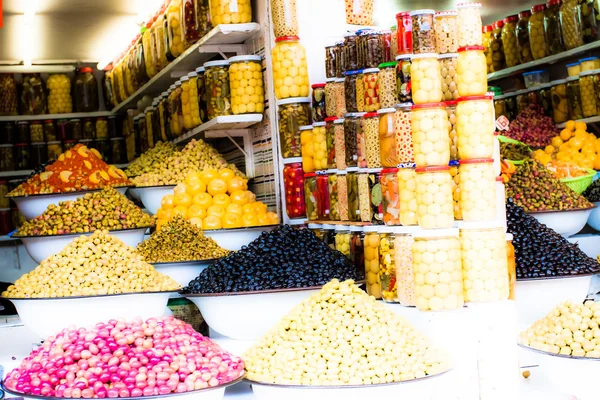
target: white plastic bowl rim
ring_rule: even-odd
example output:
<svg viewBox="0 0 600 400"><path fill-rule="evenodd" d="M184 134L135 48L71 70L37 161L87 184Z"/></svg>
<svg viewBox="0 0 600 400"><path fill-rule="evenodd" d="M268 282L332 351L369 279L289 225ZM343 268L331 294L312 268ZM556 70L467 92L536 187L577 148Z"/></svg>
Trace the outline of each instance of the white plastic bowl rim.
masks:
<svg viewBox="0 0 600 400"><path fill-rule="evenodd" d="M19 231L17 230L8 235L12 238L17 239L27 239L31 238L31 239L35 238L36 239L52 237L66 237L70 236L77 237L83 235L91 235L97 231L102 231L102 229L96 229L95 231L75 233L45 235L20 236L15 234ZM116 232L124 232L142 230L142 228L145 231L155 226L145 226L147 227L142 227L122 229L108 230L109 234Z"/></svg>
<svg viewBox="0 0 600 400"><path fill-rule="evenodd" d="M535 281L552 280L565 279L574 278L578 278L596 275L596 274L600 274L600 267L599 265L598 270L599 271L581 274L571 275L550 276L546 277L521 278L517 278L515 282L528 282Z"/></svg>
<svg viewBox="0 0 600 400"><path fill-rule="evenodd" d="M263 225L247 227L231 228L226 228L210 230L203 230L204 233L224 233L229 232L242 231L246 230L249 231L258 230L269 229L271 230L282 225L276 224L272 224L268 225Z"/></svg>
<svg viewBox="0 0 600 400"><path fill-rule="evenodd" d="M131 186L130 188L138 191L142 191L145 189L167 188L174 188L177 186L175 185L154 185L150 186Z"/></svg>
<svg viewBox="0 0 600 400"><path fill-rule="evenodd" d="M52 193L32 194L27 194L19 196L6 196L7 198L12 199L38 198L48 196L57 196L74 195L91 193L96 192L103 190L103 188L99 188L97 189L93 189L77 191L65 192ZM111 187L123 194L130 188L134 188L133 186L125 186Z"/></svg>
<svg viewBox="0 0 600 400"><path fill-rule="evenodd" d="M177 289L172 291L164 291L142 292L130 292L111 294L96 295L80 296L58 297L43 297L45 298L37 297L24 298L12 297L1 297L4 299L13 301L21 301L32 300L45 301L54 300L58 301L63 300L82 299L87 298L99 298L108 297L136 295L145 295L158 294L173 293L177 293Z"/></svg>
<svg viewBox="0 0 600 400"><path fill-rule="evenodd" d="M534 215L537 214L561 213L571 213L587 211L591 210L597 207L595 206L597 205L593 205L590 207L576 209L556 210L550 210L530 211L526 211L526 214Z"/></svg>
<svg viewBox="0 0 600 400"><path fill-rule="evenodd" d="M167 266L196 266L199 264L211 264L221 259L222 258L215 258L211 259L197 260L173 261L160 262L146 261L146 262L154 266L162 267Z"/></svg>
<svg viewBox="0 0 600 400"><path fill-rule="evenodd" d="M319 290L327 283L325 283L321 285L309 287L293 288L270 289L259 291L230 292L214 293L181 293L184 297L188 297L192 298L197 297L223 297L234 296L253 295L257 295L277 293L284 293L304 291ZM355 285L361 285L366 281L362 280L363 281L355 281Z"/></svg>
<svg viewBox="0 0 600 400"><path fill-rule="evenodd" d="M579 360L593 362L600 362L600 358L585 357L568 355L560 354L556 354L548 352L533 348L534 347L527 346L521 343L518 343L518 346L532 352L538 353L543 355L548 356L559 358L563 358L573 360Z"/></svg>

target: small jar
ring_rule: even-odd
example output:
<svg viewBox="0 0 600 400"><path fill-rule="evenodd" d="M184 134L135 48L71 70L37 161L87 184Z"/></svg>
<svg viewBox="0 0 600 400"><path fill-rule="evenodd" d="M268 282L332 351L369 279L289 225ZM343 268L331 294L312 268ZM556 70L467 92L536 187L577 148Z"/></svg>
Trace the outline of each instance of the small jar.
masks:
<svg viewBox="0 0 600 400"><path fill-rule="evenodd" d="M404 103L395 106L394 123L396 155L399 163L414 163L414 158L412 138L412 119L411 104Z"/></svg>
<svg viewBox="0 0 600 400"><path fill-rule="evenodd" d="M401 12L396 15L397 27L397 40L398 46L397 51L397 55L412 54L412 19L409 12Z"/></svg>
<svg viewBox="0 0 600 400"><path fill-rule="evenodd" d="M493 159L464 159L460 160L459 172L460 174L460 186L461 206L462 216L464 221L485 221L494 220L496 213L496 199L495 176L493 168Z"/></svg>
<svg viewBox="0 0 600 400"><path fill-rule="evenodd" d="M11 121L1 123L0 128L0 144L13 144L16 140L17 135L17 131L15 123Z"/></svg>
<svg viewBox="0 0 600 400"><path fill-rule="evenodd" d="M381 172L381 176L380 181L383 200L383 222L387 225L400 225L400 197L398 181L398 168L384 168Z"/></svg>
<svg viewBox="0 0 600 400"><path fill-rule="evenodd" d="M394 60L398 54L397 52L398 46L398 42L397 27L398 26L394 25L390 28L391 32L390 53L390 60Z"/></svg>
<svg viewBox="0 0 600 400"><path fill-rule="evenodd" d="M15 162L14 158L15 146L12 144L0 144L0 171L15 171Z"/></svg>
<svg viewBox="0 0 600 400"><path fill-rule="evenodd" d="M339 215L341 221L349 221L349 211L348 196L348 192L347 171L343 171L337 170L336 174L337 182L337 196L338 206L337 208Z"/></svg>
<svg viewBox="0 0 600 400"><path fill-rule="evenodd" d="M531 9L531 16L529 19L528 31L532 57L536 60L546 57L548 54L546 39L544 31L544 22L546 6L544 3L533 6Z"/></svg>
<svg viewBox="0 0 600 400"><path fill-rule="evenodd" d="M378 94L378 75L380 71L379 68L364 69L364 79L365 101L365 112L375 112L381 108L380 104L380 100Z"/></svg>
<svg viewBox="0 0 600 400"><path fill-rule="evenodd" d="M413 264L413 251L414 241L413 234L416 229L409 227L394 227L394 262L396 270L397 294L397 300L401 305L413 307L416 305L415 298L415 280Z"/></svg>
<svg viewBox="0 0 600 400"><path fill-rule="evenodd" d="M508 299L509 295L509 283L506 236L503 226L489 223L484 227L479 224L462 223L460 231L461 247L461 254L463 273L464 299L468 302L477 302L500 301Z"/></svg>
<svg viewBox="0 0 600 400"><path fill-rule="evenodd" d="M583 115L581 99L581 93L580 89L579 76L575 77L570 77L566 79L567 83L566 93L567 97L567 101L569 113L569 119L574 120L583 119Z"/></svg>
<svg viewBox="0 0 600 400"><path fill-rule="evenodd" d="M493 157L495 123L494 113L493 95L487 95L485 96L475 96L459 98L457 105L456 114L457 118L456 129L458 137L458 153L461 159L484 158L489 158Z"/></svg>
<svg viewBox="0 0 600 400"><path fill-rule="evenodd" d="M502 39L502 29L504 25L504 20L498 20L493 25L493 29L490 44L491 51L492 57L492 63L491 68L489 72L496 72L506 68L506 63L503 44Z"/></svg>
<svg viewBox="0 0 600 400"><path fill-rule="evenodd" d="M310 230L314 233L315 237L321 241L324 241L324 230L322 225L321 224L309 223L307 227Z"/></svg>
<svg viewBox="0 0 600 400"><path fill-rule="evenodd" d="M87 118L83 120L82 129L83 140L84 139L95 139L95 125L94 121L88 118Z"/></svg>
<svg viewBox="0 0 600 400"><path fill-rule="evenodd" d="M50 142L47 142L47 159L50 160L55 160L63 153L62 142L58 141L54 141Z"/></svg>
<svg viewBox="0 0 600 400"><path fill-rule="evenodd" d="M212 61L204 64L205 70L205 81L207 97L208 116L208 120L221 116L232 115L230 83L228 70L230 63L227 59L223 61Z"/></svg>
<svg viewBox="0 0 600 400"><path fill-rule="evenodd" d="M337 41L335 44L336 67L336 73L335 77L340 78L344 77L343 73L347 70L345 66L344 41Z"/></svg>
<svg viewBox="0 0 600 400"><path fill-rule="evenodd" d="M422 311L434 311L460 309L464 304L463 276L461 262L461 247L457 229L432 230L431 231L423 230L414 233L413 260L413 265L415 280L415 302L418 309Z"/></svg>
<svg viewBox="0 0 600 400"><path fill-rule="evenodd" d="M454 206L454 220L462 220L461 196L460 185L460 180L459 161L455 160L451 160L449 164L449 168L450 174L452 178L452 194Z"/></svg>
<svg viewBox="0 0 600 400"><path fill-rule="evenodd" d="M252 3L248 0L231 0L227 3L212 1L210 3L210 15L212 19L212 25L215 26L222 24L243 24L252 22Z"/></svg>
<svg viewBox="0 0 600 400"><path fill-rule="evenodd" d="M198 107L197 90L197 83L192 83L189 76L185 76L181 78L181 108L183 128L187 131L201 124ZM195 71L193 74L196 75ZM150 125L146 123L147 126Z"/></svg>
<svg viewBox="0 0 600 400"><path fill-rule="evenodd" d="M415 168L417 175L416 182L416 195L418 208L417 215L419 226L423 229L439 229L452 227L454 219L454 209L452 197L451 178L448 165Z"/></svg>
<svg viewBox="0 0 600 400"><path fill-rule="evenodd" d="M437 55L433 53L427 54L420 54L412 56L411 73L412 99L415 104L422 104L442 101L442 79Z"/></svg>
<svg viewBox="0 0 600 400"><path fill-rule="evenodd" d="M29 142L33 143L37 143L44 142L44 135L42 123L41 121L32 121L29 126L29 130L30 134Z"/></svg>
<svg viewBox="0 0 600 400"><path fill-rule="evenodd" d="M597 0L586 0L585 4L581 3L581 13L582 27L584 34L584 39L583 37L585 43L591 43L599 39L600 39L600 7L596 1Z"/></svg>
<svg viewBox="0 0 600 400"><path fill-rule="evenodd" d="M472 3L459 3L457 6L458 16L457 14L458 36L458 47L473 46L482 46L482 24L480 12L481 8L481 3L470 2Z"/></svg>
<svg viewBox="0 0 600 400"><path fill-rule="evenodd" d="M584 118L600 115L598 107L600 98L600 91L598 85L600 77L600 69L596 70L586 71L580 74L580 83L581 103L582 113Z"/></svg>
<svg viewBox="0 0 600 400"><path fill-rule="evenodd" d="M109 138L108 127L108 120L105 118L97 118L95 122L95 126L96 138L99 139L107 139ZM48 140L48 137L46 137L46 140ZM51 140L55 140L55 136L54 138Z"/></svg>
<svg viewBox="0 0 600 400"><path fill-rule="evenodd" d="M17 143L14 148L15 154L15 166L16 170L26 170L32 168L31 161L31 151L28 143Z"/></svg>
<svg viewBox="0 0 600 400"><path fill-rule="evenodd" d="M360 208L359 204L358 181L358 174L357 176L358 168L356 167L348 167L347 170L347 183L348 213L348 217L349 221L356 222L360 221Z"/></svg>
<svg viewBox="0 0 600 400"><path fill-rule="evenodd" d="M412 22L412 49L414 54L432 53L436 52L436 48L434 24L434 20L435 10L429 9L412 11L410 14Z"/></svg>
<svg viewBox="0 0 600 400"><path fill-rule="evenodd" d="M457 120L456 111L457 101L450 101L446 103L446 110L448 118L449 135L450 145L450 160L459 160L458 145L458 136L456 128Z"/></svg>
<svg viewBox="0 0 600 400"><path fill-rule="evenodd" d="M359 169L357 173L358 191L360 218L361 222L371 222L373 218L371 203L371 195L369 177L369 173L367 169Z"/></svg>
<svg viewBox="0 0 600 400"><path fill-rule="evenodd" d="M380 272L379 272L382 290L382 300L385 302L397 302L397 290L396 273L394 249L394 241L393 228L389 227L379 227L379 258Z"/></svg>
<svg viewBox="0 0 600 400"><path fill-rule="evenodd" d="M27 143L30 141L30 137L29 122L25 121L21 121L17 122L17 134L15 140L18 143Z"/></svg>
<svg viewBox="0 0 600 400"><path fill-rule="evenodd" d="M581 2L578 0L564 0L560 8L560 16L562 35L566 50L570 50L583 45L584 43L584 35L583 26L581 18Z"/></svg>
<svg viewBox="0 0 600 400"><path fill-rule="evenodd" d="M278 101L278 123L280 142L281 153L283 158L298 157L302 156L301 137L300 127L310 125L311 121L310 99L304 98L290 98Z"/></svg>
<svg viewBox="0 0 600 400"><path fill-rule="evenodd" d="M344 133L345 162L346 166L351 167L357 166L358 157L357 148L357 140L362 130L362 113L350 113L345 115L343 127ZM338 161L337 150L336 152L336 161Z"/></svg>
<svg viewBox="0 0 600 400"><path fill-rule="evenodd" d="M547 8L544 14L544 31L545 37L548 47L548 51L549 55L554 55L565 51L566 49L563 40L562 26L560 18L560 7L563 0L549 0L547 3Z"/></svg>
<svg viewBox="0 0 600 400"><path fill-rule="evenodd" d="M397 81L397 91L398 99L400 103L412 103L411 80L411 54L407 54L405 55L401 55L396 58L397 62L398 62L397 67L396 75Z"/></svg>
<svg viewBox="0 0 600 400"><path fill-rule="evenodd" d="M515 251L514 247L512 243L513 239L513 235L509 233L505 234L507 245L506 243L507 251L507 262L509 281L509 300L515 300L516 271L516 260Z"/></svg>
<svg viewBox="0 0 600 400"><path fill-rule="evenodd" d="M345 73L344 86L343 85L344 93L344 105L347 113L351 113L358 112L357 99L358 101L357 84L357 78L363 71L359 70L357 71L349 71ZM362 92L363 95L362 102L364 106L364 89ZM336 113L338 112L337 107L335 109Z"/></svg>
<svg viewBox="0 0 600 400"><path fill-rule="evenodd" d="M287 217L291 219L304 217L306 213L305 197L304 190L304 175L300 158L287 159L290 163L285 165L283 172L285 194L286 210Z"/></svg>
<svg viewBox="0 0 600 400"><path fill-rule="evenodd" d="M395 106L398 102L397 71L397 62L389 62L387 63L383 63L379 65L379 72L377 80L377 95L379 99L381 108L390 108Z"/></svg>
<svg viewBox="0 0 600 400"><path fill-rule="evenodd" d="M492 25L488 25L483 27L483 42L482 46L485 48L484 53L486 57L487 71L488 74L492 72L493 66L493 55L491 46L492 40L492 33L493 29Z"/></svg>
<svg viewBox="0 0 600 400"><path fill-rule="evenodd" d="M122 164L127 162L127 153L126 149L125 138L111 138L111 148L112 160L114 164Z"/></svg>
<svg viewBox="0 0 600 400"><path fill-rule="evenodd" d="M414 154L416 163L418 167L441 165L447 165L450 159L450 144L448 132L448 119L444 103L431 103L429 104L421 104L412 106L412 122L413 144Z"/></svg>
<svg viewBox="0 0 600 400"><path fill-rule="evenodd" d="M326 115L329 116L335 116L336 112L335 84L336 78L331 78L326 80L325 88L324 89L325 93L325 97ZM320 121L313 121L316 122L322 122Z"/></svg>
<svg viewBox="0 0 600 400"><path fill-rule="evenodd" d="M336 153L335 152L335 135L334 122L336 119L336 117L328 117L325 121L326 141L327 163L327 168L335 168L336 161L335 158Z"/></svg>
<svg viewBox="0 0 600 400"><path fill-rule="evenodd" d="M372 113L366 113L363 117L363 123L362 130L364 134L365 141L366 161L368 168L380 168L381 166L379 143L379 121L378 114L374 112Z"/></svg>
<svg viewBox="0 0 600 400"><path fill-rule="evenodd" d="M273 66L274 88L277 99L283 99L291 97L305 97L309 95L308 67L307 65L305 48L301 45L297 36L286 36L275 39L276 44L272 52Z"/></svg>
<svg viewBox="0 0 600 400"><path fill-rule="evenodd" d="M363 68L377 68L382 63L386 62L385 49L382 32L380 31L368 30L360 35L364 35L364 63L360 66Z"/></svg>
<svg viewBox="0 0 600 400"><path fill-rule="evenodd" d="M472 46L470 47L464 47L459 49L457 65L458 81L457 86L459 96L469 96L484 95L487 91L487 69L483 46Z"/></svg>
<svg viewBox="0 0 600 400"><path fill-rule="evenodd" d="M71 133L67 137L68 140L73 140L78 141L83 139L83 128L80 119L73 119L69 121L69 125L67 125L71 128L66 131Z"/></svg>
<svg viewBox="0 0 600 400"><path fill-rule="evenodd" d="M326 110L325 87L326 83L320 83L312 85L312 120L315 122L320 122L324 121L327 116Z"/></svg>
<svg viewBox="0 0 600 400"><path fill-rule="evenodd" d="M333 44L325 47L325 68L326 78L335 78L337 75L337 64L338 58L335 44Z"/></svg>
<svg viewBox="0 0 600 400"><path fill-rule="evenodd" d="M531 11L526 10L519 13L519 19L517 23L516 28L517 44L519 52L519 60L521 64L533 61L533 58L531 50L529 32L529 20L531 16Z"/></svg>
<svg viewBox="0 0 600 400"><path fill-rule="evenodd" d="M316 171L327 170L327 161L328 155L327 151L326 124L325 122L317 122L312 125L313 127L313 152L313 157L314 167Z"/></svg>
<svg viewBox="0 0 600 400"><path fill-rule="evenodd" d="M335 249L351 260L350 246L351 238L350 227L342 225L337 225L335 229L336 230L335 245Z"/></svg>
<svg viewBox="0 0 600 400"><path fill-rule="evenodd" d="M586 58L580 59L579 61L581 68L581 72L591 71L592 70L599 69L600 67L600 58L596 57L588 57Z"/></svg>
<svg viewBox="0 0 600 400"><path fill-rule="evenodd" d="M441 12L436 12L435 17L434 29L435 35L436 52L439 54L456 53L458 48L457 31L457 11L443 11Z"/></svg>
<svg viewBox="0 0 600 400"><path fill-rule="evenodd" d="M306 216L309 221L318 220L317 203L318 196L316 180L316 175L313 171L309 173L304 173L304 188L303 188L305 199L304 198Z"/></svg>
<svg viewBox="0 0 600 400"><path fill-rule="evenodd" d="M334 151L335 167L339 170L344 170L347 168L346 159L346 148L344 126L344 119L342 118L340 119L335 119L333 122L334 144Z"/></svg>
<svg viewBox="0 0 600 400"><path fill-rule="evenodd" d="M234 115L256 113L262 114L264 110L264 88L262 66L262 57L256 55L235 56L229 59L230 64L229 69L229 81L231 93L231 108Z"/></svg>
<svg viewBox="0 0 600 400"><path fill-rule="evenodd" d="M0 115L6 116L7 115L18 115L18 89L17 82L15 78L14 74L10 74L0 74L0 91L3 95L3 100L0 104Z"/></svg>
<svg viewBox="0 0 600 400"><path fill-rule="evenodd" d="M356 131L357 160L357 166L360 168L367 168L367 153L366 148L367 148L365 132L364 127L364 118L367 113L358 113L360 117L360 129Z"/></svg>
<svg viewBox="0 0 600 400"><path fill-rule="evenodd" d="M450 53L438 56L442 81L442 91L443 95L442 100L447 101L456 100L458 97L458 89L459 75L457 74L458 62L458 54L454 53Z"/></svg>
<svg viewBox="0 0 600 400"><path fill-rule="evenodd" d="M572 63L566 65L568 76L569 77L575 77L579 75L582 71L580 60L576 62Z"/></svg>
<svg viewBox="0 0 600 400"><path fill-rule="evenodd" d="M336 78L333 87L333 94L335 98L334 105L335 103L335 113L331 115L328 114L329 117L342 116L347 113L345 89L345 78Z"/></svg>
<svg viewBox="0 0 600 400"><path fill-rule="evenodd" d="M358 54L358 36L354 33L350 32L344 35L344 64L343 62L345 68L344 71L350 71L359 69Z"/></svg>
<svg viewBox="0 0 600 400"><path fill-rule="evenodd" d="M504 25L502 29L502 40L504 51L505 58L507 67L514 67L520 63L519 51L516 32L516 25L518 21L518 15L513 15L504 19Z"/></svg>
<svg viewBox="0 0 600 400"><path fill-rule="evenodd" d="M379 144L381 165L386 168L392 168L397 166L400 162L398 156L396 138L397 140L394 121L396 110L395 108L386 108L378 111L379 119Z"/></svg>
<svg viewBox="0 0 600 400"><path fill-rule="evenodd" d="M328 169L327 172L328 187L329 201L329 219L332 221L340 221L339 205L338 196L338 178L336 169Z"/></svg>
<svg viewBox="0 0 600 400"><path fill-rule="evenodd" d="M47 145L45 142L37 143L31 143L31 160L30 164L34 167L40 166L48 161L48 154Z"/></svg>
<svg viewBox="0 0 600 400"><path fill-rule="evenodd" d="M377 299L381 299L382 295L380 274L379 253L379 246L380 242L379 237L378 226L365 226L363 230L365 234L364 239L364 253L365 269L366 289L367 293Z"/></svg>

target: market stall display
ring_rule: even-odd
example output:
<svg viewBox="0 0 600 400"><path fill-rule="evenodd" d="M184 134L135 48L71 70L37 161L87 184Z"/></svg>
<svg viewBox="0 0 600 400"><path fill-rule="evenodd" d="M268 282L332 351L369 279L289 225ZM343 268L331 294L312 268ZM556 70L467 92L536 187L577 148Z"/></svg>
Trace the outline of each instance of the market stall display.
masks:
<svg viewBox="0 0 600 400"><path fill-rule="evenodd" d="M552 138L559 135L559 131L556 127L552 119L544 115L543 110L539 105L530 105L524 111L520 112L516 118L511 121L508 131L502 133L508 137L524 143L530 146L539 147L543 147L551 143Z"/></svg>
<svg viewBox="0 0 600 400"><path fill-rule="evenodd" d="M152 172L156 165L160 165L166 162L167 159L177 151L177 147L170 142L166 142L158 141L154 147L141 154L139 157L132 161L124 171L129 178L132 178L147 173Z"/></svg>

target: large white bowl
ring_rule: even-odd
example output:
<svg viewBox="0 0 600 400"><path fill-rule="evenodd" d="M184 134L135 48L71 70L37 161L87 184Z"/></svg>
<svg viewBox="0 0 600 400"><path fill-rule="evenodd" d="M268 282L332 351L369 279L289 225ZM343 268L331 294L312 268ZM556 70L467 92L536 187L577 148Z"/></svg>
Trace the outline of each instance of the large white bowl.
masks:
<svg viewBox="0 0 600 400"><path fill-rule="evenodd" d="M82 235L87 236L91 236L93 232L80 233L56 235L34 236L28 236L26 237L13 235L12 237L20 239L23 243L30 257L38 264L48 257L61 251L71 242ZM110 235L119 239L126 245L136 248L144 239L144 235L148 228L145 227L141 228L118 230L110 231Z"/></svg>
<svg viewBox="0 0 600 400"><path fill-rule="evenodd" d="M519 345L524 349L534 353L539 363L541 373L545 374L545 381L552 382L553 386L565 395L573 396L578 400L598 400L600 396L594 381L600 376L600 359L596 358L591 358L556 355L538 350L523 345Z"/></svg>
<svg viewBox="0 0 600 400"><path fill-rule="evenodd" d="M203 317L211 329L228 338L239 340L256 340L263 336L297 305L310 296L320 290L320 288L302 288L300 289L287 289L256 292L225 293L219 294L185 294L184 296L194 303L199 309Z"/></svg>
<svg viewBox="0 0 600 400"><path fill-rule="evenodd" d="M59 332L66 327L73 325L80 327L93 326L98 322L121 318L129 320L138 317L146 319L163 315L170 296L173 292L155 292L153 293L139 293L78 297L62 298L36 298L30 299L8 298L14 305L23 324L44 339Z"/></svg>
<svg viewBox="0 0 600 400"><path fill-rule="evenodd" d="M163 197L169 194L173 194L173 192L175 185L171 185L167 186L160 186L140 187L136 187L135 190L136 193L139 197L145 208L151 215L155 215L160 207Z"/></svg>
<svg viewBox="0 0 600 400"><path fill-rule="evenodd" d="M26 196L10 197L16 204L19 210L28 221L42 214L51 203L57 205L63 201L73 201L83 196L87 193L93 192L99 190L90 190L88 191L83 191L67 193L30 195ZM120 187L115 188L118 192L124 195L128 188L129 187Z"/></svg>
<svg viewBox="0 0 600 400"><path fill-rule="evenodd" d="M211 264L217 260L215 258L210 260L193 261L171 262L163 262L151 263L157 271L172 278L183 287L187 286L190 281L194 279L205 269Z"/></svg>
<svg viewBox="0 0 600 400"><path fill-rule="evenodd" d="M587 224L597 231L600 231L600 202L595 202L593 203L596 207L591 212L588 218L587 223Z"/></svg>
<svg viewBox="0 0 600 400"><path fill-rule="evenodd" d="M546 278L523 280L517 280L515 287L515 299L517 307L519 332L525 330L538 320L544 317L560 303L565 301L570 300L576 303L582 303L587 297L593 274L592 275L569 276L550 278Z"/></svg>
<svg viewBox="0 0 600 400"><path fill-rule="evenodd" d="M595 208L569 211L550 211L528 212L531 215L537 219L541 223L552 229L564 237L569 237L574 235L581 231L585 225L590 215Z"/></svg>
<svg viewBox="0 0 600 400"><path fill-rule="evenodd" d="M262 226L243 228L212 230L208 230L204 231L205 236L209 237L216 241L219 246L225 249L235 251L239 250L244 246L250 243L260 236L263 232L275 229L279 225L268 225L266 226Z"/></svg>

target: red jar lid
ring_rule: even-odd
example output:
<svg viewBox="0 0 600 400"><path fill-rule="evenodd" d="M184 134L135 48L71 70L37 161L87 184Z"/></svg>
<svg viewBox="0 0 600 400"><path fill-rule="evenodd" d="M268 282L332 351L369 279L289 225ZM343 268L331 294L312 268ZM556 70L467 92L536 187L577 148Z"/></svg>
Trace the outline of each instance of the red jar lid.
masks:
<svg viewBox="0 0 600 400"><path fill-rule="evenodd" d="M475 158L473 159L467 159L459 160L459 165L469 164L486 163L492 163L494 162L493 158Z"/></svg>
<svg viewBox="0 0 600 400"><path fill-rule="evenodd" d="M298 36L283 36L275 39L275 41L276 43L286 41L298 41L300 40Z"/></svg>
<svg viewBox="0 0 600 400"><path fill-rule="evenodd" d="M53 120L45 120L44 123L52 123L55 121Z"/></svg>
<svg viewBox="0 0 600 400"><path fill-rule="evenodd" d="M397 14L396 13L396 18L399 18L410 17L410 12L406 11L405 12L401 12Z"/></svg>
<svg viewBox="0 0 600 400"><path fill-rule="evenodd" d="M443 102L434 102L436 103L417 104L413 105L411 109L414 110L418 109L437 108L445 108L446 106L447 105Z"/></svg>
<svg viewBox="0 0 600 400"><path fill-rule="evenodd" d="M0 185L5 185L9 182L7 180L0 180Z"/></svg>
<svg viewBox="0 0 600 400"><path fill-rule="evenodd" d="M338 120L338 118L334 116L332 117L328 117L323 120L326 122L332 122L336 120L337 118Z"/></svg>
<svg viewBox="0 0 600 400"><path fill-rule="evenodd" d="M315 177L316 175L316 173L312 172L310 173L305 173L304 176L306 178Z"/></svg>
<svg viewBox="0 0 600 400"><path fill-rule="evenodd" d="M487 25L482 28L482 29L484 33L489 32L491 32L493 29L493 25Z"/></svg>
<svg viewBox="0 0 600 400"><path fill-rule="evenodd" d="M311 86L313 89L318 88L322 88L326 86L326 84L324 83L317 83Z"/></svg>
<svg viewBox="0 0 600 400"><path fill-rule="evenodd" d="M485 47L484 46L480 46L474 45L476 46L467 46L459 48L458 51L459 53L465 51L484 51L485 49Z"/></svg>
<svg viewBox="0 0 600 400"><path fill-rule="evenodd" d="M504 21L502 20L498 20L500 21L496 21L493 25L494 29L501 28L504 26Z"/></svg>
<svg viewBox="0 0 600 400"><path fill-rule="evenodd" d="M14 147L22 147L29 146L29 144L27 143L18 143L14 145L16 146Z"/></svg>
<svg viewBox="0 0 600 400"><path fill-rule="evenodd" d="M555 6L556 5L560 5L562 2L562 0L550 0L546 3L547 7Z"/></svg>
<svg viewBox="0 0 600 400"><path fill-rule="evenodd" d="M92 73L93 71L91 67L84 67L79 70L79 71L83 73Z"/></svg>
<svg viewBox="0 0 600 400"><path fill-rule="evenodd" d="M542 3L543 4L540 4L536 5L531 8L532 13L536 13L544 11L546 9L546 5Z"/></svg>
<svg viewBox="0 0 600 400"><path fill-rule="evenodd" d="M445 102L446 106L446 107L455 106L457 104L457 100L453 100Z"/></svg>
<svg viewBox="0 0 600 400"><path fill-rule="evenodd" d="M440 172L449 171L450 167L447 165L443 165L441 166L436 166L418 167L414 170L418 173L429 172Z"/></svg>
<svg viewBox="0 0 600 400"><path fill-rule="evenodd" d="M384 174L397 173L399 169L397 168L384 168L381 170L381 174Z"/></svg>
<svg viewBox="0 0 600 400"><path fill-rule="evenodd" d="M512 15L510 16L509 16L504 19L504 23L510 23L517 22L519 18L519 16L517 15Z"/></svg>
<svg viewBox="0 0 600 400"><path fill-rule="evenodd" d="M487 95L468 96L462 97L460 97L455 101L460 102L468 101L483 100L491 100L493 99L493 95L489 95L485 94Z"/></svg>
<svg viewBox="0 0 600 400"><path fill-rule="evenodd" d="M529 10L525 10L519 13L519 18L523 18L530 17L531 15L531 11Z"/></svg>
<svg viewBox="0 0 600 400"><path fill-rule="evenodd" d="M369 113L365 113L363 116L363 118L369 118L376 117L378 116L377 112L373 112Z"/></svg>

